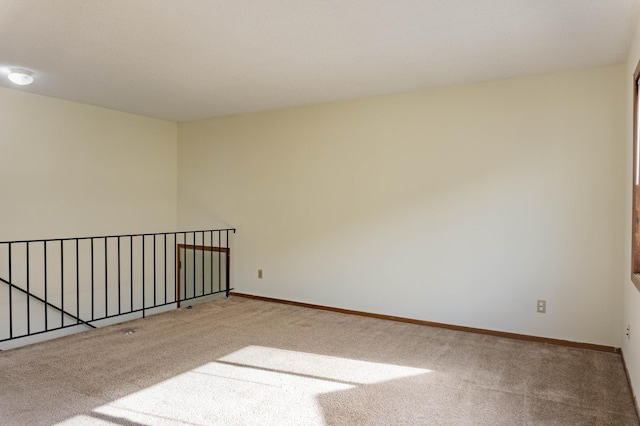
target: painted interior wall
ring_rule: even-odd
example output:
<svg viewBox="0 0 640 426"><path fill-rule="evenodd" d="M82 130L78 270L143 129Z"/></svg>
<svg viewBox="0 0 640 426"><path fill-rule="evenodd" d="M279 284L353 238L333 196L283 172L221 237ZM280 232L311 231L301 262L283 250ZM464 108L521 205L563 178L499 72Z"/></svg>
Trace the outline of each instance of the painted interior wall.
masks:
<svg viewBox="0 0 640 426"><path fill-rule="evenodd" d="M15 90L0 88L0 224L0 240L112 234L116 233L174 231L177 219L177 123L169 122L32 94Z"/></svg>
<svg viewBox="0 0 640 426"><path fill-rule="evenodd" d="M331 306L481 328L615 346L620 346L622 288L617 280L623 267L624 202L627 191L620 184L625 178L624 64L607 67L313 106L182 123L178 125L178 223L180 228L238 227L232 254L232 285L240 292ZM536 314L536 299L547 299L547 314ZM264 269L264 279L257 279L257 268Z"/></svg>
<svg viewBox="0 0 640 426"><path fill-rule="evenodd" d="M0 241L174 231L177 223L177 123L169 122L7 89L0 88ZM60 251L58 246L50 246L47 272L49 301L61 307ZM75 248L70 243L65 245L65 309L75 313L75 263ZM42 255L42 243L31 246L31 292L44 298L44 265L37 257ZM13 283L26 289L25 245L13 245ZM13 335L26 334L26 298L14 290ZM0 283L0 339L9 337L8 287ZM87 257L89 241L82 241L80 258L82 262L80 284L85 300L91 281ZM1 350L85 329L81 327L0 344ZM44 329L44 305L32 300L31 325L34 330ZM8 246L0 244L0 277L8 279ZM50 328L57 326L56 321L63 321L58 312L49 309ZM88 301L80 312L81 318L90 318ZM109 286L114 289L116 273L111 266ZM103 259L103 246L97 246L96 257ZM111 252L115 251L115 239L108 245ZM95 304L103 306L99 292ZM99 274L96 285L104 287Z"/></svg>
<svg viewBox="0 0 640 426"><path fill-rule="evenodd" d="M623 310L624 314L623 323L621 328L623 353L637 402L640 389L640 293L632 283L629 274L631 270L631 244L633 160L633 75L640 58L640 23L639 23L629 54L624 77L626 101L625 121L625 159L623 165L625 172L623 188L625 188L625 222L624 243L625 253L623 257L625 264L621 271L621 279L624 284ZM627 338L625 331L627 325L631 325L631 339Z"/></svg>

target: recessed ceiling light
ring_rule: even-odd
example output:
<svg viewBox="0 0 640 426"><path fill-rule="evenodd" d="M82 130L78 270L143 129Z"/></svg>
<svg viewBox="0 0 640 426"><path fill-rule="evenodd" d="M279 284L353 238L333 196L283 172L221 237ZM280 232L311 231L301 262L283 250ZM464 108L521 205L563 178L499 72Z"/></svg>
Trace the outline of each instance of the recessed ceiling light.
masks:
<svg viewBox="0 0 640 426"><path fill-rule="evenodd" d="M8 75L9 80L15 84L20 85L28 85L32 83L34 79L31 72L27 70L21 69L11 69Z"/></svg>

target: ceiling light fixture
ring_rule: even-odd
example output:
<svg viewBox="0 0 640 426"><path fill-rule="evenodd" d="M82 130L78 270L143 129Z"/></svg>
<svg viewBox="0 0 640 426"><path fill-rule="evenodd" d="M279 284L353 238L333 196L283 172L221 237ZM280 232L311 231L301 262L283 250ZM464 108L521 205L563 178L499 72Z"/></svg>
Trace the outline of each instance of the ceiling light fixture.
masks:
<svg viewBox="0 0 640 426"><path fill-rule="evenodd" d="M20 85L28 85L32 83L34 79L33 80L32 72L22 69L11 69L8 75L9 80L15 84Z"/></svg>

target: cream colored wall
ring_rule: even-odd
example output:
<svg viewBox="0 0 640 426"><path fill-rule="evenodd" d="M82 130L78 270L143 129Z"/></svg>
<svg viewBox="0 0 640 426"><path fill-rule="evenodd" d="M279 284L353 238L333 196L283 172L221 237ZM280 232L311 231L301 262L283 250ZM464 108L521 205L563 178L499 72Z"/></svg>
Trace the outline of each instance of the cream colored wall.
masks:
<svg viewBox="0 0 640 426"><path fill-rule="evenodd" d="M12 90L0 88L0 226L0 240L109 234L135 232L170 231L176 228L177 142L177 124L173 123Z"/></svg>
<svg viewBox="0 0 640 426"><path fill-rule="evenodd" d="M640 293L632 283L629 276L631 269L631 233L632 193L633 125L633 75L640 58L640 24L639 22L629 54L624 76L626 108L625 115L626 122L624 143L625 151L625 157L623 165L625 172L623 183L625 191L625 212L624 246L625 252L623 258L625 262L621 272L621 280L624 284L623 309L623 323L621 329L623 353L637 401L640 390ZM631 339L627 339L625 331L627 325L631 326Z"/></svg>
<svg viewBox="0 0 640 426"><path fill-rule="evenodd" d="M177 124L51 98L0 88L0 241L167 231L175 231L177 220ZM49 301L61 305L56 298L60 293L60 269L58 247L49 247ZM26 298L14 290L13 299L14 306L13 327L14 335L26 334ZM41 263L38 259L43 246L35 244L30 257L32 277L31 291L43 298ZM13 245L13 282L25 289L24 245ZM9 337L8 294L6 286L0 284L0 339ZM83 326L0 344L0 350L83 330ZM75 268L68 265L65 271L67 285L65 289L66 308L75 312ZM44 310L40 304L32 300L31 320L33 329L43 329ZM0 277L8 279L8 247L0 244ZM58 327L59 313L50 309L50 327ZM80 286L88 286L91 279L85 278ZM91 318L86 309L80 313L85 318ZM101 303L101 293L96 296L95 303Z"/></svg>
<svg viewBox="0 0 640 426"><path fill-rule="evenodd" d="M618 282L624 249L621 245L626 189L619 184L624 180L624 65L540 76L178 124L178 227L199 228L212 225L238 227L234 245L232 281L236 291L331 306L475 327L607 345L621 346L621 288ZM548 300L547 314L535 313L536 299ZM257 279L257 268L264 268L264 280Z"/></svg>

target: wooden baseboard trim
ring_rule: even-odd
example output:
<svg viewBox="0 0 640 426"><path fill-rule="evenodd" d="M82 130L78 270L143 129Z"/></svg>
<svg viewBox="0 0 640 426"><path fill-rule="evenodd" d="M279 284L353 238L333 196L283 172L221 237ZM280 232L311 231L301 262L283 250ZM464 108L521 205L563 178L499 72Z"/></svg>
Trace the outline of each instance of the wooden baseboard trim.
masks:
<svg viewBox="0 0 640 426"><path fill-rule="evenodd" d="M466 332L489 335L500 337L544 343L612 353L620 353L620 349L615 347L595 344L576 342L564 340L520 334L468 327L401 317L366 312L312 304L248 294L236 292L230 292L230 295L240 297L291 305L315 309L380 319L447 329Z"/></svg>
<svg viewBox="0 0 640 426"><path fill-rule="evenodd" d="M631 391L633 402L639 422L640 422L640 407L639 407L637 398L632 384L630 375L627 366L623 351L620 348L620 353L621 357L628 384Z"/></svg>

